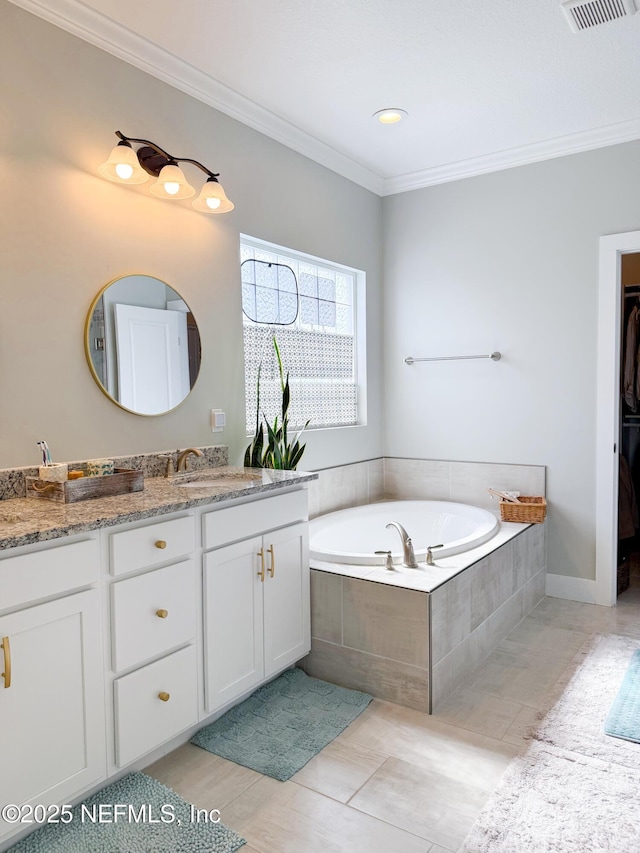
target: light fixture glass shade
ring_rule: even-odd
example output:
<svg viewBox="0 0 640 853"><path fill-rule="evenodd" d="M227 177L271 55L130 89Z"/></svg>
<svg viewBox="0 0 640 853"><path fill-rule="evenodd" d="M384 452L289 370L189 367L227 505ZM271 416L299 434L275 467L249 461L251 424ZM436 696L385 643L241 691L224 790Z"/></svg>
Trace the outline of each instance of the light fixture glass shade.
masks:
<svg viewBox="0 0 640 853"><path fill-rule="evenodd" d="M135 152L129 143L121 142L113 148L107 161L98 167L99 174L111 181L128 184L140 184L146 182L149 176L140 165Z"/></svg>
<svg viewBox="0 0 640 853"><path fill-rule="evenodd" d="M215 178L209 178L203 186L198 198L193 201L193 207L200 212L215 214L225 213L233 210L234 204L227 197L223 187Z"/></svg>
<svg viewBox="0 0 640 853"><path fill-rule="evenodd" d="M170 164L163 167L156 182L151 185L150 191L154 196L165 199L183 199L192 197L196 192L194 188L188 183L184 174L180 167L174 164Z"/></svg>

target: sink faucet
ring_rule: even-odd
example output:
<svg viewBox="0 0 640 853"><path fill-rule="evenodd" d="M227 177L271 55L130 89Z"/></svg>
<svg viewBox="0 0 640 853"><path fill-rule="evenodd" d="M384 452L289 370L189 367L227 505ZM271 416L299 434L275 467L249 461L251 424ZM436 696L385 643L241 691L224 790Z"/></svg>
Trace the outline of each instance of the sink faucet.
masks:
<svg viewBox="0 0 640 853"><path fill-rule="evenodd" d="M403 566L410 568L418 568L413 546L412 541L407 532L402 525L397 522L394 521L387 523L386 528L393 526L397 529L401 539L403 551Z"/></svg>
<svg viewBox="0 0 640 853"><path fill-rule="evenodd" d="M188 469L188 457L191 453L201 458L205 455L198 448L188 448L179 453L177 459L177 472L186 472Z"/></svg>

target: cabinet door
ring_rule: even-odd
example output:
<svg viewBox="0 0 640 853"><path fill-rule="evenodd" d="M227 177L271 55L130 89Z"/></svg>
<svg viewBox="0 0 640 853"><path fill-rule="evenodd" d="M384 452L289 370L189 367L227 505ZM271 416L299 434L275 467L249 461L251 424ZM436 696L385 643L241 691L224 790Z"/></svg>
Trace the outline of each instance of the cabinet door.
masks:
<svg viewBox="0 0 640 853"><path fill-rule="evenodd" d="M0 681L0 763L10 772L0 772L0 804L69 802L69 797L106 777L106 762L102 657L100 639L100 615L97 591L87 591L17 612L0 618L0 640L6 637L4 656L0 649L0 671L6 674ZM14 828L0 822L0 837ZM11 671L10 684L6 684L9 667Z"/></svg>
<svg viewBox="0 0 640 853"><path fill-rule="evenodd" d="M245 541L207 553L204 558L205 684L207 712L211 712L260 683L263 678L263 626L262 589L266 584L260 577L261 558L257 555L262 545L262 537L254 537Z"/></svg>
<svg viewBox="0 0 640 853"><path fill-rule="evenodd" d="M267 577L264 584L264 630L265 652L265 678L303 657L310 649L310 603L309 582L308 527L306 523L301 523L264 535L264 543L267 556Z"/></svg>

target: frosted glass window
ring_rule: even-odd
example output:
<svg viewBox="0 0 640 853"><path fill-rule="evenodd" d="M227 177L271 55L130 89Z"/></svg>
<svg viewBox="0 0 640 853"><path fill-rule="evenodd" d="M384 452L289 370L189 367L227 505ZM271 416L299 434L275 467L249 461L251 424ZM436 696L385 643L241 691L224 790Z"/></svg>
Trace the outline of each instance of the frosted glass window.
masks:
<svg viewBox="0 0 640 853"><path fill-rule="evenodd" d="M290 426L293 430L310 420L309 429L353 425L358 423L358 385L356 365L355 312L356 272L331 266L330 262L309 262L295 252L288 256L276 247L271 251L264 244L254 245L242 239L241 254L247 433L253 433L255 426L258 370L261 364L260 407L270 422L280 410L281 396L278 367L271 338L275 334L291 387Z"/></svg>

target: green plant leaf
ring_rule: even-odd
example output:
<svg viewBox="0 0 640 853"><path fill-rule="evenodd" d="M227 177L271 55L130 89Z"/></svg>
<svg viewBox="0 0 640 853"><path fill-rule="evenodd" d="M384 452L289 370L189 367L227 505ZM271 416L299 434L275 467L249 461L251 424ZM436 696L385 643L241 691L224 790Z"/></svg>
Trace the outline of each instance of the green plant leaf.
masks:
<svg viewBox="0 0 640 853"><path fill-rule="evenodd" d="M279 369L280 381L282 390L284 391L283 366L279 347L275 335L273 335L273 343L275 351Z"/></svg>
<svg viewBox="0 0 640 853"><path fill-rule="evenodd" d="M272 339L278 366L282 393L281 414L275 416L272 426L260 407L260 390L262 363L259 365L257 379L256 427L254 437L245 452L244 466L291 470L295 470L306 446L298 444L300 437L309 424L309 419L297 433L293 441L289 441L289 422L288 413L291 397L289 373L285 374L280 351L275 335Z"/></svg>
<svg viewBox="0 0 640 853"><path fill-rule="evenodd" d="M289 470L296 470L298 464L304 452L306 445L301 445L303 446L298 446L297 450L292 455L290 461Z"/></svg>
<svg viewBox="0 0 640 853"><path fill-rule="evenodd" d="M259 424L255 435L250 444L245 451L244 462L245 467L255 467L257 468L264 467L263 460L264 432L263 424Z"/></svg>

